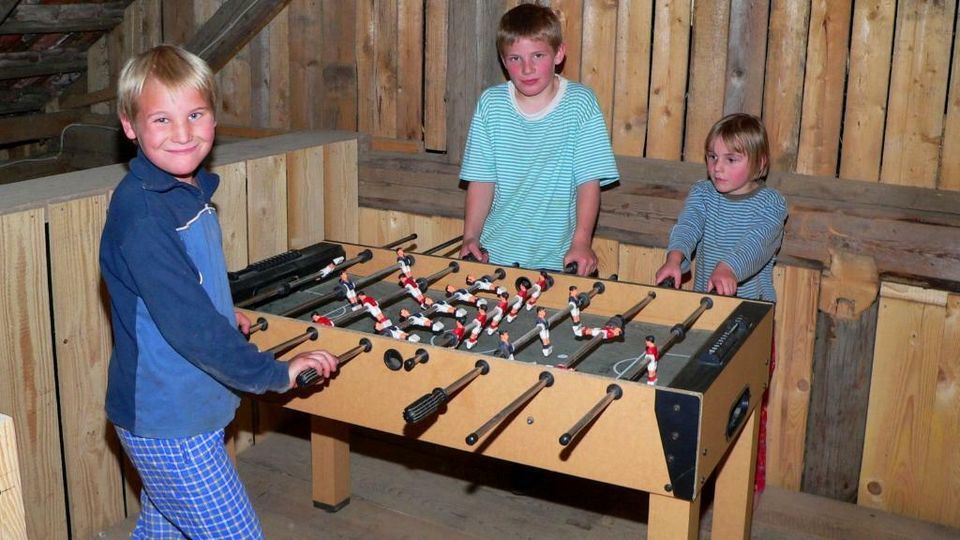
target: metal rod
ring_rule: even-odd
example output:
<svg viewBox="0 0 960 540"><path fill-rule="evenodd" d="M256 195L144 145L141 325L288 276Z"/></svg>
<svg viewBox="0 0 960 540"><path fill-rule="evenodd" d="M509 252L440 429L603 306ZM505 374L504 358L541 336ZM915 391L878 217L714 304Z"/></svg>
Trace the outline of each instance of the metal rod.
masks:
<svg viewBox="0 0 960 540"><path fill-rule="evenodd" d="M249 336L259 331L267 330L268 326L268 321L262 317L258 317L256 323L250 326L248 331L247 336Z"/></svg>
<svg viewBox="0 0 960 540"><path fill-rule="evenodd" d="M478 360L474 368L445 388L436 388L431 392L419 398L406 407L403 412L403 417L407 423L414 423L419 422L437 412L441 406L463 387L479 376L489 373L489 364L483 360Z"/></svg>
<svg viewBox="0 0 960 540"><path fill-rule="evenodd" d="M361 338L358 345L338 356L338 368L342 367L348 362L357 356L362 353L369 352L372 348L372 344L368 338ZM306 387L315 384L319 379L319 375L314 368L309 368L297 374L296 381L298 387Z"/></svg>
<svg viewBox="0 0 960 540"><path fill-rule="evenodd" d="M466 438L466 443L472 446L486 433L516 411L544 388L551 386L554 381L553 375L545 371L540 373L538 382L532 386L474 432L470 433Z"/></svg>
<svg viewBox="0 0 960 540"><path fill-rule="evenodd" d="M359 263L369 261L372 257L372 253L368 248L357 255L359 256L344 261L330 269L324 274L323 270L318 271L282 284L258 294L236 304L237 307L244 307L257 304L278 296L285 296L296 290L306 284L313 282L320 281L326 277L337 275L342 271Z"/></svg>
<svg viewBox="0 0 960 540"><path fill-rule="evenodd" d="M381 247L384 249L391 249L403 244L409 241L414 240L418 237L416 233L414 233L399 239L386 244Z"/></svg>
<svg viewBox="0 0 960 540"><path fill-rule="evenodd" d="M623 393L622 388L616 384L612 384L607 387L606 395L592 408L572 427L559 437L559 443L563 446L567 446L572 440L576 438L583 428L592 422L601 414L612 401L620 399Z"/></svg>
<svg viewBox="0 0 960 540"><path fill-rule="evenodd" d="M363 309L355 311L349 311L340 316L333 319L334 326L341 327L363 316L366 312ZM434 282L450 273L459 271L459 264L455 261L451 261L447 267L423 279L429 284ZM385 307L408 294L406 288L400 288L377 301L379 305ZM358 281L357 289L360 289L359 280Z"/></svg>
<svg viewBox="0 0 960 540"><path fill-rule="evenodd" d="M464 235L460 235L453 238L435 246L427 250L423 251L423 254L431 255L457 243L462 241Z"/></svg>
<svg viewBox="0 0 960 540"><path fill-rule="evenodd" d="M265 351L271 353L276 357L282 354L288 350L308 340L312 341L317 339L318 333L317 329L309 326L305 332L270 348Z"/></svg>
<svg viewBox="0 0 960 540"><path fill-rule="evenodd" d="M533 328L513 342L512 345L515 351L519 351L537 336L539 335L539 329L535 325ZM568 304L565 308L555 313L547 319L547 323L548 329L553 327L558 322L570 314L572 307ZM605 288L602 283L596 282L591 290L585 293L587 300L583 303L588 305L590 300L595 296L603 292Z"/></svg>
<svg viewBox="0 0 960 540"><path fill-rule="evenodd" d="M565 369L573 369L586 358L587 355L595 350L603 340L602 336L597 335L592 337L590 341L583 345L580 349L573 353L564 365ZM645 298L627 310L624 314L615 316L611 321L619 318L620 322L624 324L631 319L651 302L656 296L655 291L649 291Z"/></svg>
<svg viewBox="0 0 960 540"><path fill-rule="evenodd" d="M334 299L339 298L345 293L339 285L329 292L318 297L308 300L290 308L280 315L287 317L296 317L314 308L324 304ZM377 271L370 275L359 279L354 282L355 289L359 290L369 284L380 280L401 268L399 262ZM409 256L411 266L416 262L412 256Z"/></svg>
<svg viewBox="0 0 960 540"><path fill-rule="evenodd" d="M698 308L693 312L681 323L674 325L670 331L671 335L667 342L661 347L658 348L659 357L663 357L670 348L684 339L686 334L703 312L712 308L713 302L711 298L707 297L702 297ZM624 378L633 381L638 381L644 372L647 362L642 362L637 368L636 373Z"/></svg>

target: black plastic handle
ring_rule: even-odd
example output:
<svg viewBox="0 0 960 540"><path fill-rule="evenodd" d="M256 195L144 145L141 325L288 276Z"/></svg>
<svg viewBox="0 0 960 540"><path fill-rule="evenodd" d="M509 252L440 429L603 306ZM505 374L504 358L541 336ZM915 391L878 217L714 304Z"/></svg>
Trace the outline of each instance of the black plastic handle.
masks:
<svg viewBox="0 0 960 540"><path fill-rule="evenodd" d="M447 395L443 388L435 388L434 390L418 399L405 408L403 412L403 418L408 424L416 423L436 413L447 399Z"/></svg>

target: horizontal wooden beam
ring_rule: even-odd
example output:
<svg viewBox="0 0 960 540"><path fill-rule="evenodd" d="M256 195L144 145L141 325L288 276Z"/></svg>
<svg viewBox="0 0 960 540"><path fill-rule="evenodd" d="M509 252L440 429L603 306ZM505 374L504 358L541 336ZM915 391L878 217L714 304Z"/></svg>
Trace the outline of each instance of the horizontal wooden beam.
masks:
<svg viewBox="0 0 960 540"><path fill-rule="evenodd" d="M118 1L102 3L61 4L18 4L0 26L0 35L39 33L100 32L111 30L123 20L123 13L130 1Z"/></svg>
<svg viewBox="0 0 960 540"><path fill-rule="evenodd" d="M4 22L16 7L19 3L20 0L0 0L0 25Z"/></svg>
<svg viewBox="0 0 960 540"><path fill-rule="evenodd" d="M0 79L12 79L68 73L83 72L87 69L87 58L85 52L70 50L59 50L55 49L46 51L28 51L0 53Z"/></svg>
<svg viewBox="0 0 960 540"><path fill-rule="evenodd" d="M80 123L100 125L117 125L118 121L114 115L100 115L75 111L62 111L50 113L4 118L0 118L0 145L14 143L58 137L66 126L73 123Z"/></svg>
<svg viewBox="0 0 960 540"><path fill-rule="evenodd" d="M902 186L790 174L775 174L767 183L784 193L790 208L780 260L791 264L828 266L831 260L830 249L838 250L874 258L881 275L930 284L950 290L960 290L960 212L960 193ZM622 157L617 160L622 178L619 185L604 192L597 234L602 237L641 246L664 247L691 185L706 175L700 164ZM369 152L362 155L359 171L360 206L447 217L462 218L465 192L459 185L459 166L445 163L440 157Z"/></svg>
<svg viewBox="0 0 960 540"><path fill-rule="evenodd" d="M116 96L116 88L109 87L104 89L84 94L73 94L61 97L59 104L60 109L74 109L87 107L95 104L113 100Z"/></svg>

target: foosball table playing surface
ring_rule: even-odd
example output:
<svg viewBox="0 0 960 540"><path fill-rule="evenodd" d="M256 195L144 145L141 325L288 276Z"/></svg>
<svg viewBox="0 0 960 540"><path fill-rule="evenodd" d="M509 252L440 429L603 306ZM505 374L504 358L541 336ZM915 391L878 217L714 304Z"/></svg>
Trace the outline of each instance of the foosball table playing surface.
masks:
<svg viewBox="0 0 960 540"><path fill-rule="evenodd" d="M284 360L302 351L322 348L342 357L335 377L281 396L285 406L312 415L313 504L333 512L349 503L349 429L355 425L468 452L643 491L650 493L648 538L697 538L699 527L700 492L707 479L716 474L712 529L717 538L749 537L758 422L755 412L768 383L773 325L773 304L616 281L495 265L358 245L323 243L323 261L234 293L235 301L255 323L250 342ZM251 266L256 270L283 263L280 259Z"/></svg>

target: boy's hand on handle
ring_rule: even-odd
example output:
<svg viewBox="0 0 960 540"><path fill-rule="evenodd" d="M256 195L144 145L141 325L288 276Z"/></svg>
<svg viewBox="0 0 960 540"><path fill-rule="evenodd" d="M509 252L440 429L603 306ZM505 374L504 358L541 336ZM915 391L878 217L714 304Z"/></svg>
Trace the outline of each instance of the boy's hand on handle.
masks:
<svg viewBox="0 0 960 540"><path fill-rule="evenodd" d="M565 268L572 263L576 263L576 274L580 276L587 276L596 271L598 259L595 253L589 245L580 245L574 242L571 247L564 257L563 264Z"/></svg>
<svg viewBox="0 0 960 540"><path fill-rule="evenodd" d="M730 266L721 261L717 265L707 284L707 292L715 291L718 294L726 296L734 296L737 290L738 284L737 278Z"/></svg>
<svg viewBox="0 0 960 540"><path fill-rule="evenodd" d="M466 260L472 260L487 263L489 258L487 251L481 247L478 239L472 238L468 239L464 238L460 252L460 258Z"/></svg>
<svg viewBox="0 0 960 540"><path fill-rule="evenodd" d="M244 335L249 335L250 328L252 323L246 315L238 311L235 311L235 315L236 325Z"/></svg>
<svg viewBox="0 0 960 540"><path fill-rule="evenodd" d="M297 376L308 369L313 368L320 379L328 379L332 374L336 372L339 359L334 355L324 350L316 350L301 353L289 361L288 371L291 389L297 386Z"/></svg>

